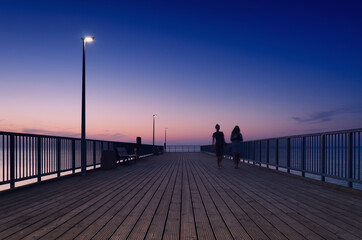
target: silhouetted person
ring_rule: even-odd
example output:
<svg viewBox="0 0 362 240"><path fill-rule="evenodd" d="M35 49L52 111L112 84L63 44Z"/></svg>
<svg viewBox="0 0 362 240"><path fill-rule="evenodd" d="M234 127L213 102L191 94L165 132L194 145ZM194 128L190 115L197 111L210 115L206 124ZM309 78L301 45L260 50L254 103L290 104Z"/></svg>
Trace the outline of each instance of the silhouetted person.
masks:
<svg viewBox="0 0 362 240"><path fill-rule="evenodd" d="M241 132L240 134L240 129L238 125L236 125L233 130L231 134L230 140L232 141L232 149L234 165L234 168L238 168L238 165L240 160L240 156L242 149L242 144L243 138Z"/></svg>
<svg viewBox="0 0 362 240"><path fill-rule="evenodd" d="M213 138L212 142L215 148L217 160L217 164L218 168L221 168L221 162L223 155L224 151L225 141L223 132L219 131L220 129L220 128L219 124L216 124L215 128L216 130L217 131L213 133L212 138Z"/></svg>

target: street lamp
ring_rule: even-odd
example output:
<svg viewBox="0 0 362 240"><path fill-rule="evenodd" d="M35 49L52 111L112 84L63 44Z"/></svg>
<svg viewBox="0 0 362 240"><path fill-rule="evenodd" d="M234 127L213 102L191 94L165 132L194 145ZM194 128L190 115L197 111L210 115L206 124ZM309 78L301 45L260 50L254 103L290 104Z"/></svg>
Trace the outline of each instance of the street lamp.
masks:
<svg viewBox="0 0 362 240"><path fill-rule="evenodd" d="M153 117L153 148L152 149L154 154L155 152L154 144L155 140L155 118L157 115L158 114L154 114Z"/></svg>
<svg viewBox="0 0 362 240"><path fill-rule="evenodd" d="M81 38L83 43L83 55L82 74L82 111L81 130L81 168L82 174L85 174L86 170L86 138L85 134L86 130L85 125L85 44L88 42L92 42L94 39L94 37L87 36Z"/></svg>
<svg viewBox="0 0 362 240"><path fill-rule="evenodd" d="M164 150L166 153L166 146L167 148L166 139L166 130L169 128L165 128L165 137Z"/></svg>

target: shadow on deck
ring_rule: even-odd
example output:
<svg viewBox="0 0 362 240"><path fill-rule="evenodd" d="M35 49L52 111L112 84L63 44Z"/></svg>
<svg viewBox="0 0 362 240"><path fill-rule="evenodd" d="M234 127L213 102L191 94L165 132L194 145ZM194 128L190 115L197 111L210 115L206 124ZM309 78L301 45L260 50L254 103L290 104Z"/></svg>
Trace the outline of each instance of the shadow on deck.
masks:
<svg viewBox="0 0 362 240"><path fill-rule="evenodd" d="M362 211L362 196L361 192L340 188L333 188L325 184L286 175L262 168L241 164L241 169L234 169L230 160L223 160L223 169L217 169L215 157L200 153L168 153L160 156L147 158L132 165L107 171L103 170L92 171L85 176L75 176L35 186L0 194L0 239L7 239L163 239L325 239L362 239Z"/></svg>

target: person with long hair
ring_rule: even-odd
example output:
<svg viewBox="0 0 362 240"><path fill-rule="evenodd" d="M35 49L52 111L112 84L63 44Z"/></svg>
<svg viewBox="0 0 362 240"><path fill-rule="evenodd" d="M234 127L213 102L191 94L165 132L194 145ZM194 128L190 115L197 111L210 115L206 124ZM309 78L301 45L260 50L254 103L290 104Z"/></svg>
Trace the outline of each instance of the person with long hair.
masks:
<svg viewBox="0 0 362 240"><path fill-rule="evenodd" d="M242 145L243 137L240 131L240 129L238 125L236 125L233 130L231 134L230 140L232 141L232 149L234 165L234 168L238 169L238 165L240 161L240 156L242 149Z"/></svg>
<svg viewBox="0 0 362 240"><path fill-rule="evenodd" d="M221 168L221 162L224 152L225 140L223 132L219 131L220 129L220 125L218 124L215 125L216 132L213 133L212 138L212 143L214 146L216 152L217 162L217 167L220 168Z"/></svg>

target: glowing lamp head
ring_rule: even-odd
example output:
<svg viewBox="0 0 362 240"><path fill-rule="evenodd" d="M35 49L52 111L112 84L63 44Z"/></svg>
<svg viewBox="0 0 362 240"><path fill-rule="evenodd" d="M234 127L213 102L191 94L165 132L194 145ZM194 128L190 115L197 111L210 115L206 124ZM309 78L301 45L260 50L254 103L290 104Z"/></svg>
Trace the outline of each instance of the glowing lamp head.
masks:
<svg viewBox="0 0 362 240"><path fill-rule="evenodd" d="M81 39L85 42L90 42L94 41L94 38L96 37L93 37L87 36Z"/></svg>

